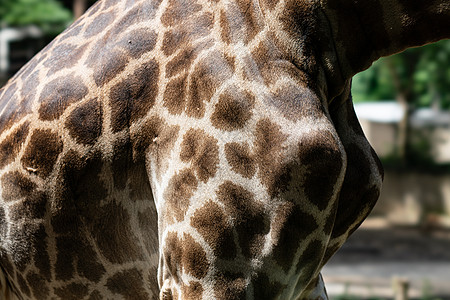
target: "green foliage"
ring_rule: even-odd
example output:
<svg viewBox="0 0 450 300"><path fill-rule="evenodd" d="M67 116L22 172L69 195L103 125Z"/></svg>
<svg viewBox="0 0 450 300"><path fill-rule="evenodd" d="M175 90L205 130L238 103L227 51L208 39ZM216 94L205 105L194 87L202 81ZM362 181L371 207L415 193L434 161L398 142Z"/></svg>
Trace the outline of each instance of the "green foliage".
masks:
<svg viewBox="0 0 450 300"><path fill-rule="evenodd" d="M383 62L382 58L372 65L369 69L354 76L352 84L352 89L353 99L355 102L374 101L392 100L395 99L395 89L390 76L389 71Z"/></svg>
<svg viewBox="0 0 450 300"><path fill-rule="evenodd" d="M391 57L380 59L369 69L355 76L353 82L353 94L355 102L362 101L372 101L393 100L397 98L398 93L407 93L412 108L419 107L426 107L436 103L445 109L450 109L450 40L444 40L437 43L418 48L413 48ZM399 78L397 86L393 76L393 71Z"/></svg>
<svg viewBox="0 0 450 300"><path fill-rule="evenodd" d="M71 11L63 7L61 3L55 0L0 0L0 18L1 22L9 26L15 26L19 27L34 24L41 28L47 35L54 35L62 31L72 20L72 16Z"/></svg>

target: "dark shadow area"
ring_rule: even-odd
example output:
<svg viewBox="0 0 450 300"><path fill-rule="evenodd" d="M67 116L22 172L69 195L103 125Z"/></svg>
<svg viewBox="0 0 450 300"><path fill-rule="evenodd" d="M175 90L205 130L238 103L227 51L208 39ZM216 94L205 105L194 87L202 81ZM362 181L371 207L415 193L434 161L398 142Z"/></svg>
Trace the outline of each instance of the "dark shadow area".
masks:
<svg viewBox="0 0 450 300"><path fill-rule="evenodd" d="M432 229L428 230L420 227L400 227L396 226L392 227L379 229L371 229L361 228L355 232L330 261L328 264L341 263L382 262L450 262L450 229Z"/></svg>
<svg viewBox="0 0 450 300"><path fill-rule="evenodd" d="M406 280L409 285L408 292L409 296L408 300L450 300L450 229L413 226L394 226L390 225L372 226L362 225L354 234L325 266L323 273L328 292L331 300L381 300L394 299L393 281L397 278Z"/></svg>

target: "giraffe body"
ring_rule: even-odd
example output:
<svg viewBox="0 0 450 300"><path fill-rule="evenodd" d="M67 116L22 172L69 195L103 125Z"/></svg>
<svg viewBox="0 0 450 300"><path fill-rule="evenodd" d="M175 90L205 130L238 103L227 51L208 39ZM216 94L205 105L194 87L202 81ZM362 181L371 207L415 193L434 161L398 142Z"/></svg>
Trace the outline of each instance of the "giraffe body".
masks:
<svg viewBox="0 0 450 300"><path fill-rule="evenodd" d="M193 1L175 0L135 1L104 0L99 2L25 66L0 92L0 243L1 289L21 299L327 299L319 270L369 213L378 196L382 178L382 169L376 156L362 133L350 100L350 78L337 76L340 52L333 50L333 19L319 1Z"/></svg>

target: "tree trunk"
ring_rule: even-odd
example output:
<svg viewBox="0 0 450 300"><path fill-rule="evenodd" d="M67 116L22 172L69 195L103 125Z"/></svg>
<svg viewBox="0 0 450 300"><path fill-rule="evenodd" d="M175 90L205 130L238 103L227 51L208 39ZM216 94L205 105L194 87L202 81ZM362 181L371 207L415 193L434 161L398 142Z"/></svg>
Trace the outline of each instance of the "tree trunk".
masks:
<svg viewBox="0 0 450 300"><path fill-rule="evenodd" d="M393 282L394 293L395 295L395 300L406 300L410 299L408 297L409 281L407 279L401 278L393 278L392 282Z"/></svg>
<svg viewBox="0 0 450 300"><path fill-rule="evenodd" d="M87 0L74 0L73 5L74 18L75 20L79 18L87 9Z"/></svg>
<svg viewBox="0 0 450 300"><path fill-rule="evenodd" d="M396 90L396 100L400 105L403 111L403 116L398 125L398 133L397 154L400 161L403 166L407 166L408 162L410 141L409 142L410 122L410 118L413 112L410 103L412 103L411 94L412 96L411 85L411 81L407 78L408 84L404 84L401 79L395 67L393 62L393 58L387 58L386 60L388 68L392 77L394 86Z"/></svg>
<svg viewBox="0 0 450 300"><path fill-rule="evenodd" d="M410 140L409 142L410 125L411 109L405 95L401 93L397 95L397 100L400 104L402 108L403 112L403 116L398 126L398 155L400 159L403 166L407 166L409 155L409 148Z"/></svg>

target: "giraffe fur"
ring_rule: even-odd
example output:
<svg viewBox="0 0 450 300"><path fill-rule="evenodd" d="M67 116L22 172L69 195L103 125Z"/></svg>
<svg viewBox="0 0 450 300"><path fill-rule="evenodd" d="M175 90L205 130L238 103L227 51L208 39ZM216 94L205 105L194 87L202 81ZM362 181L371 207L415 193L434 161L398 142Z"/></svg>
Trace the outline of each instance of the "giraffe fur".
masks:
<svg viewBox="0 0 450 300"><path fill-rule="evenodd" d="M372 0L367 4L346 0L101 0L30 61L0 91L0 272L1 296L6 299L242 299L328 299L320 271L322 267L366 217L378 198L384 172L375 153L365 138L354 112L350 93L351 77L380 56L450 36L448 23L450 8L442 0L409 4L404 1ZM417 30L419 25L422 33L413 40L408 32ZM387 15L380 24L373 18ZM395 39L395 33L404 36L404 40ZM382 30L392 25L396 30ZM422 14L420 4L427 6Z"/></svg>

